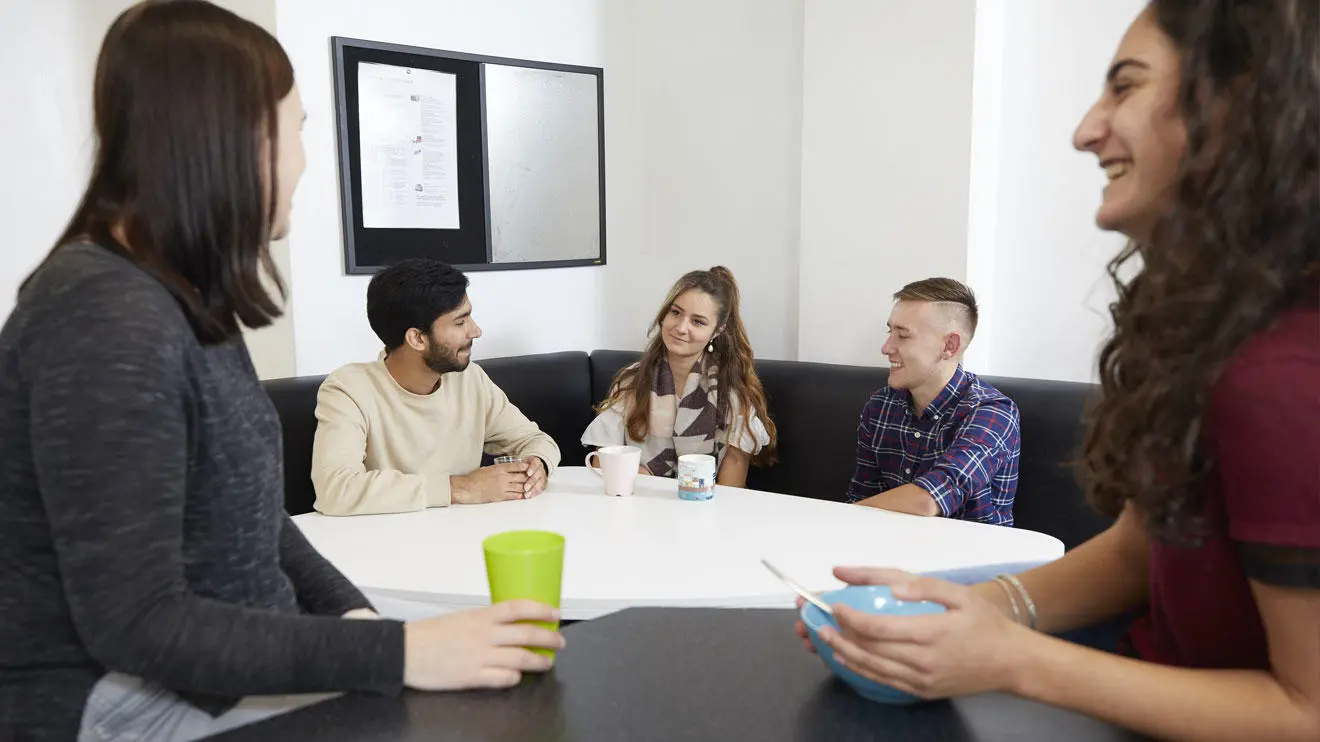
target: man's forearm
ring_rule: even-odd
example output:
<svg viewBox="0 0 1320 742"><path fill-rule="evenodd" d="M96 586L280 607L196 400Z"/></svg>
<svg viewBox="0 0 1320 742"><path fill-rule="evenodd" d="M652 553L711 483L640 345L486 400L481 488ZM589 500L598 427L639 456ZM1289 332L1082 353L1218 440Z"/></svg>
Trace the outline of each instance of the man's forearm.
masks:
<svg viewBox="0 0 1320 742"><path fill-rule="evenodd" d="M365 514L411 512L431 506L443 506L449 504L450 496L447 478L405 473L397 470L375 470L363 471L360 464L325 470L313 470L313 480L317 497L314 508L323 514L339 516Z"/></svg>
<svg viewBox="0 0 1320 742"><path fill-rule="evenodd" d="M857 505L923 516L940 516L940 508L930 493L918 486L912 484L908 484L891 489L869 498L859 501Z"/></svg>

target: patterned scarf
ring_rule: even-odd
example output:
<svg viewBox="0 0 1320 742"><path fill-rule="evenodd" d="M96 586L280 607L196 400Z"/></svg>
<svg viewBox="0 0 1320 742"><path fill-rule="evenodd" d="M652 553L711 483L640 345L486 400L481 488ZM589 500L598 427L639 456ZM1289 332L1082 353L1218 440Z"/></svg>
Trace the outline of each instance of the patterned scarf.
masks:
<svg viewBox="0 0 1320 742"><path fill-rule="evenodd" d="M715 456L718 463L725 439L725 422L719 419L718 404L718 367L704 354L686 378L680 397L669 364L662 360L653 377L650 403L649 436L652 440L671 441L670 445L656 452L649 451L644 463L654 476L671 477L675 475L679 455L704 454Z"/></svg>

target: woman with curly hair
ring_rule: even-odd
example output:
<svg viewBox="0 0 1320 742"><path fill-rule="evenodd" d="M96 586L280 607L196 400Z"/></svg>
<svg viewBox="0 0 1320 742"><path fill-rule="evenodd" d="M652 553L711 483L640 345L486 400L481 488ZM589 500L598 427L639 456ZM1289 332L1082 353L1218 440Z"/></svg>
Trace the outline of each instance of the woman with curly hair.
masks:
<svg viewBox="0 0 1320 742"><path fill-rule="evenodd" d="M1049 565L967 587L896 571L840 568L836 574L849 583L889 584L900 598L941 602L948 612L919 618L876 617L838 608L839 629L826 639L848 666L885 684L929 698L999 690L1080 711L1156 737L1201 740L1320 740L1320 316L1320 4L1313 0L1153 0L1128 30L1107 76L1104 92L1076 130L1075 145L1096 156L1109 177L1096 222L1132 240L1108 267L1118 293L1111 310L1115 330L1099 357L1102 399L1090 414L1081 469L1090 501L1117 520L1108 530ZM1119 617L1140 612L1112 653L1050 636Z"/></svg>
<svg viewBox="0 0 1320 742"><path fill-rule="evenodd" d="M640 361L618 372L607 397L596 409L598 415L580 439L585 446L633 445L642 449L640 473L665 477L675 476L678 455L707 454L716 457L718 485L745 487L749 463L773 464L776 430L769 416L764 390L754 368L753 352L739 312L739 291L731 271L718 265L709 270L688 272L673 285L655 318L649 343Z"/></svg>

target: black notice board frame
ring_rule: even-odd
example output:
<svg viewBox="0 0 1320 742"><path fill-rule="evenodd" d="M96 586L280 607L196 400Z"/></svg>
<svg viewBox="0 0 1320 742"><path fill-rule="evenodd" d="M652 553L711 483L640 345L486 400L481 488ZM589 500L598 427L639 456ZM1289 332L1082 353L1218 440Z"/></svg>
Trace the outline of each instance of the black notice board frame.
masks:
<svg viewBox="0 0 1320 742"><path fill-rule="evenodd" d="M606 265L607 260L604 123L604 72L602 68L473 54L337 36L331 37L337 132L337 143L345 274L369 275L397 261L413 257L439 258L464 271L518 270ZM594 75L596 79L599 212L599 255L595 258L495 263L492 253L484 68L486 63ZM459 229L366 229L363 225L357 82L358 64L366 62L456 74L457 173L460 222Z"/></svg>

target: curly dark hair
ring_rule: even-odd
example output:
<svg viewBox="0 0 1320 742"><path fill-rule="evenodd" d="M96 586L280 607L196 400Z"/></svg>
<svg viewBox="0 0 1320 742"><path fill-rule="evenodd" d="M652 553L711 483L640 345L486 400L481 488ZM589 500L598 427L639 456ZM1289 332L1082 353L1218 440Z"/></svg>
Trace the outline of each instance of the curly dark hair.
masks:
<svg viewBox="0 0 1320 742"><path fill-rule="evenodd" d="M366 299L368 323L388 351L393 351L405 344L408 330L415 328L421 330L429 339L434 324L441 316L454 311L463 304L469 284L468 276L449 264L430 258L412 258L398 262L376 273L369 282Z"/></svg>
<svg viewBox="0 0 1320 742"><path fill-rule="evenodd" d="M1129 500L1146 516L1150 536L1166 543L1195 544L1204 534L1203 511L1207 480L1214 466L1204 447L1201 428L1210 391L1226 363L1250 337L1267 328L1283 311L1306 301L1318 301L1320 254L1320 3L1315 0L1152 0L1149 11L1182 54L1179 107L1188 132L1173 210L1156 227L1147 244L1130 243L1107 267L1118 294L1110 310L1115 329L1098 358L1103 397L1089 414L1081 470L1090 503L1106 514L1116 515ZM1129 280L1120 277L1133 259L1141 266Z"/></svg>

